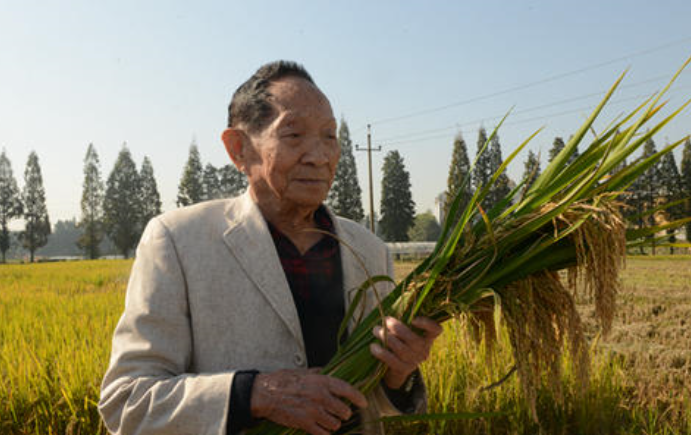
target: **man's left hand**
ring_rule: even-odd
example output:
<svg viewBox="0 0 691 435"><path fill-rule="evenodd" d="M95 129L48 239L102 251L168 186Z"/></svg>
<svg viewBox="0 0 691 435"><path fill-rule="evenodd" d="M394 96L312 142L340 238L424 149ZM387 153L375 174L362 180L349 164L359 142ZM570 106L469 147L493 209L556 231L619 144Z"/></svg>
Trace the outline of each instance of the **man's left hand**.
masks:
<svg viewBox="0 0 691 435"><path fill-rule="evenodd" d="M375 327L373 332L376 337L386 343L386 348L376 343L371 344L370 350L373 356L383 362L388 368L383 380L390 389L399 389L420 364L427 359L434 341L443 332L440 324L426 317L416 317L410 324L421 331L421 334L416 333L403 323L395 318L387 317L385 321L386 333L381 325Z"/></svg>

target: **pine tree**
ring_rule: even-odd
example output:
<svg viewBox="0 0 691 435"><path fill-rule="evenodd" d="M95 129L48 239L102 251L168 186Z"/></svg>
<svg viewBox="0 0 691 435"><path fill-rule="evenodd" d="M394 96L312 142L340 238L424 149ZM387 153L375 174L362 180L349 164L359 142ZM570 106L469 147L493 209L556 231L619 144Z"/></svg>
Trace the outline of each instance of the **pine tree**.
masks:
<svg viewBox="0 0 691 435"><path fill-rule="evenodd" d="M19 235L20 240L24 248L30 252L30 261L33 262L35 251L46 244L51 233L51 228L46 205L45 191L42 178L41 170L37 154L33 150L29 155L24 178L25 181L22 193L22 201L24 205L24 211L23 215L25 222L25 229Z"/></svg>
<svg viewBox="0 0 691 435"><path fill-rule="evenodd" d="M211 163L207 163L204 167L202 175L202 196L203 200L211 200L215 199L220 198L220 183L218 174L218 170Z"/></svg>
<svg viewBox="0 0 691 435"><path fill-rule="evenodd" d="M691 139L687 139L684 145L682 156L681 165L682 191L682 197L685 198L684 217L691 217ZM691 242L691 223L685 224L686 240Z"/></svg>
<svg viewBox="0 0 691 435"><path fill-rule="evenodd" d="M487 135L484 128L480 128L478 135L476 155L477 160L474 167L472 177L472 187L476 190L482 187L488 183L492 176L491 167L491 161L490 149L489 145L482 154L478 158L477 155L481 152L487 141Z"/></svg>
<svg viewBox="0 0 691 435"><path fill-rule="evenodd" d="M247 177L232 164L227 164L218 169L219 181L219 194L221 198L229 198L237 196L244 192L247 187Z"/></svg>
<svg viewBox="0 0 691 435"><path fill-rule="evenodd" d="M525 183L523 188L526 192L534 182L536 178L540 175L541 171L540 162L538 156L530 149L527 158L524 164L524 173L522 179Z"/></svg>
<svg viewBox="0 0 691 435"><path fill-rule="evenodd" d="M637 228L641 228L645 226L649 226L653 224L654 216L643 216L644 212L653 208L656 206L656 200L660 194L661 186L660 162L652 166L632 183L628 190L629 194L626 202L629 207L629 216L635 216L635 223ZM642 158L646 158L651 156L657 152L655 144L652 137L645 142ZM653 244L653 255L655 252L655 248ZM641 247L641 254L643 252Z"/></svg>
<svg viewBox="0 0 691 435"><path fill-rule="evenodd" d="M460 132L454 140L451 165L449 169L449 173L447 183L446 202L444 205L444 211L443 215L447 216L451 204L458 194L462 195L459 206L461 210L465 208L472 194L472 187L469 179L463 186L464 179L465 181L470 171L470 164L468 156L466 144Z"/></svg>
<svg viewBox="0 0 691 435"><path fill-rule="evenodd" d="M81 210L82 216L78 226L82 230L81 235L77 241L77 246L82 249L89 259L97 259L100 255L99 246L104 237L103 222L103 210L104 188L100 173L100 163L94 146L90 142L84 161L84 177L81 204Z"/></svg>
<svg viewBox="0 0 691 435"><path fill-rule="evenodd" d="M193 142L190 147L189 154L178 189L177 205L180 207L194 204L204 200L203 181L203 172L201 160L197 145Z"/></svg>
<svg viewBox="0 0 691 435"><path fill-rule="evenodd" d="M410 179L409 174L406 170L401 155L396 151L391 151L385 156L383 167L382 190L380 209L381 213L380 228L380 233L386 241L408 241L408 232L414 223L415 211L415 204L412 199Z"/></svg>
<svg viewBox="0 0 691 435"><path fill-rule="evenodd" d="M364 218L364 214L361 197L361 189L359 185L355 160L353 153L353 148L348 126L344 118L342 119L340 125L338 133L338 140L341 151L340 158L337 167L335 177L326 201L335 214L359 222Z"/></svg>
<svg viewBox="0 0 691 435"><path fill-rule="evenodd" d="M154 217L162 213L161 207L162 205L154 173L153 167L149 158L145 156L143 160L139 174L140 188L139 190L140 194L141 214L140 221L140 230L142 233L146 224Z"/></svg>
<svg viewBox="0 0 691 435"><path fill-rule="evenodd" d="M564 140L560 137L555 137L552 147L549 152L549 162L550 162L564 149L565 145Z"/></svg>
<svg viewBox="0 0 691 435"><path fill-rule="evenodd" d="M549 152L549 163L564 149L566 145L564 141L561 137L555 137L552 147ZM579 152L577 148L575 148L570 156L569 155L568 164L570 164L579 156Z"/></svg>
<svg viewBox="0 0 691 435"><path fill-rule="evenodd" d="M486 211L490 211L506 197L510 192L510 181L504 170L499 176L489 191L487 196L483 202ZM497 172L503 163L503 159L498 134L495 134L492 139L489 149L490 165L490 177Z"/></svg>
<svg viewBox="0 0 691 435"><path fill-rule="evenodd" d="M664 155L660 163L660 195L666 204L683 199L683 189L682 180L678 170L674 154L670 152ZM682 206L673 206L665 209L665 216L667 220L675 220L683 217L684 211ZM676 229L668 229L667 232L670 242L676 242ZM673 254L673 247L670 247L670 253Z"/></svg>
<svg viewBox="0 0 691 435"><path fill-rule="evenodd" d="M2 254L2 263L6 262L6 253L9 249L11 244L11 237L9 229L9 224L11 220L21 217L23 213L23 206L19 189L13 174L10 161L7 157L4 150L0 156L0 250Z"/></svg>
<svg viewBox="0 0 691 435"><path fill-rule="evenodd" d="M104 221L106 233L115 245L120 253L126 258L138 242L138 237L140 233L142 210L140 199L140 182L136 166L127 147L124 145L108 178L104 203Z"/></svg>

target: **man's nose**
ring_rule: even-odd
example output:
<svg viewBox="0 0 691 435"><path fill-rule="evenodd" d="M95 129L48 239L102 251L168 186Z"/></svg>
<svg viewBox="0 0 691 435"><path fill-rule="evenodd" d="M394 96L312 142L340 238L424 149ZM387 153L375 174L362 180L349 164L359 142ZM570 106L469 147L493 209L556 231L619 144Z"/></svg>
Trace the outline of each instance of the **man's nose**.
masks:
<svg viewBox="0 0 691 435"><path fill-rule="evenodd" d="M308 144L308 148L303 157L303 162L305 163L320 166L329 163L332 153L331 148L328 143L320 138L312 138Z"/></svg>

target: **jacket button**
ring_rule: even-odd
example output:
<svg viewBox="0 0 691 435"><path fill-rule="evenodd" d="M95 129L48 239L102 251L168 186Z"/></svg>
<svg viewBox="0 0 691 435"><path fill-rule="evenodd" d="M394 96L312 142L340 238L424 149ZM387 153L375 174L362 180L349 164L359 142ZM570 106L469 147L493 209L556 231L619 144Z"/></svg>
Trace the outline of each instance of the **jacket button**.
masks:
<svg viewBox="0 0 691 435"><path fill-rule="evenodd" d="M305 363L303 356L301 354L295 353L293 358L295 365L299 367L303 367Z"/></svg>

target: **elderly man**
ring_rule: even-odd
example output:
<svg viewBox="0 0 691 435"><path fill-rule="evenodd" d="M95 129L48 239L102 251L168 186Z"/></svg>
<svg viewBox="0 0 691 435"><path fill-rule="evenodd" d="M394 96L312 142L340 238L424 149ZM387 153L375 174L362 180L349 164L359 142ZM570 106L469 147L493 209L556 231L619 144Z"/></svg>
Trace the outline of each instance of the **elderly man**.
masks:
<svg viewBox="0 0 691 435"><path fill-rule="evenodd" d="M333 179L340 152L335 132L336 124L329 102L303 68L295 63L280 61L263 66L235 92L229 108L228 128L221 135L229 156L249 180L248 193L236 199L212 201L169 212L150 221L141 239L129 283L124 312L115 332L110 365L103 382L99 409L110 432L120 434L239 434L263 418L316 435L342 432L361 424L367 434L382 433L377 417L398 412L413 412L425 407L424 389L417 370L442 328L430 319L418 318L413 323L420 335L393 318L386 321L387 347L374 345L370 351L389 368L381 384L368 398L344 381L320 374L316 368L325 365L336 351L339 325L350 302L351 291L368 277L357 263L362 259L370 274L392 274L392 264L385 245L360 225L334 216L322 205ZM364 309L372 310L376 300L370 293ZM381 340L383 327L372 332ZM362 409L354 414L348 402ZM341 246L337 238L352 248L353 252Z"/></svg>

